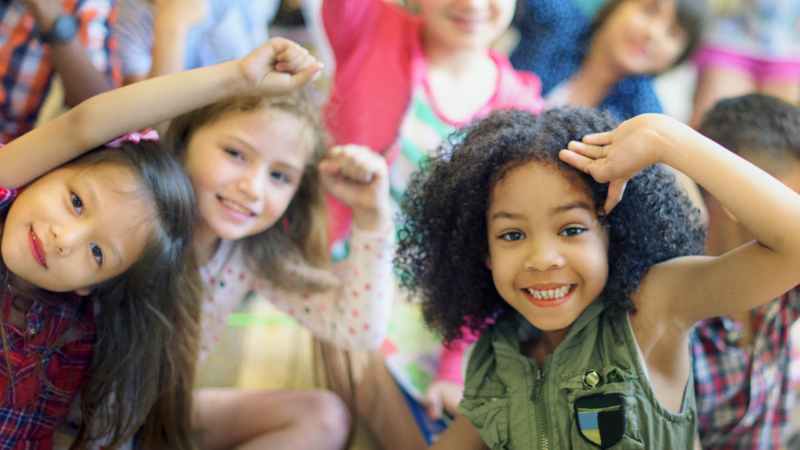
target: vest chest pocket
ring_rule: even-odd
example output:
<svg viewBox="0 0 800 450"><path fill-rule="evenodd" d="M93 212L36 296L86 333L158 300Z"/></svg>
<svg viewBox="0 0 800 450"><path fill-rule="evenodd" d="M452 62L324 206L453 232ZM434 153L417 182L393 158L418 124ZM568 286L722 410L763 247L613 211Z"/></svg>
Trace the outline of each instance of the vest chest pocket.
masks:
<svg viewBox="0 0 800 450"><path fill-rule="evenodd" d="M622 449L639 450L645 448L640 435L637 405L634 396L633 380L620 380L598 385L592 382L594 377L589 377L590 382L587 386L585 374L581 374L560 383L561 393L566 395L568 402L568 411L570 428L569 433L570 448L575 450L604 449ZM613 377L602 377L605 380Z"/></svg>
<svg viewBox="0 0 800 450"><path fill-rule="evenodd" d="M465 389L465 395L457 410L469 419L486 444L493 450L509 449L509 428L510 424L509 413L510 406L509 399L504 390L496 391L497 396L491 396L494 392L481 391L481 397L469 392L474 389Z"/></svg>

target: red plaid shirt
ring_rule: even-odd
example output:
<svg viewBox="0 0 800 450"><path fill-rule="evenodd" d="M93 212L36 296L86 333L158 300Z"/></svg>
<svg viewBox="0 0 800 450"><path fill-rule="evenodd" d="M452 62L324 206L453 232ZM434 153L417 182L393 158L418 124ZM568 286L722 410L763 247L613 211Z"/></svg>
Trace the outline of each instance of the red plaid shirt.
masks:
<svg viewBox="0 0 800 450"><path fill-rule="evenodd" d="M783 447L794 400L793 382L791 374L790 327L800 315L800 286L753 311L752 320L754 335L752 346L742 348L737 346L742 334L742 326L728 317L711 318L700 322L691 335L699 431L703 449L729 449L733 450L776 449Z"/></svg>
<svg viewBox="0 0 800 450"><path fill-rule="evenodd" d="M6 143L32 129L49 88L54 69L49 46L39 42L35 21L29 8L20 0L0 0L0 143ZM78 38L94 66L105 74L113 86L119 86L122 78L119 62L116 57L117 43L110 30L116 21L115 0L61 0L66 12L79 21Z"/></svg>
<svg viewBox="0 0 800 450"><path fill-rule="evenodd" d="M0 346L0 393L6 393L0 404L0 450L16 450L53 449L53 431L63 420L73 399L82 386L83 377L89 365L95 334L94 314L88 302L73 294L64 294L62 302L53 308L34 303L27 315L25 329L21 330L8 322L11 305L10 295L5 301L2 326L10 352L7 356ZM7 207L16 195L16 191L0 189L0 208ZM69 341L56 348L52 347L61 339Z"/></svg>

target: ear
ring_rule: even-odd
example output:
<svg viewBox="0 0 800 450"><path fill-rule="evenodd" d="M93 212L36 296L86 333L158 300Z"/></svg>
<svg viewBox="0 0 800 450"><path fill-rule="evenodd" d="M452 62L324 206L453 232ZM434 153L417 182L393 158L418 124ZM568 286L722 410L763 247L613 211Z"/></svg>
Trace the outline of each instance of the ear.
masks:
<svg viewBox="0 0 800 450"><path fill-rule="evenodd" d="M491 255L487 252L485 262L486 267L491 271L492 269L491 259Z"/></svg>
<svg viewBox="0 0 800 450"><path fill-rule="evenodd" d="M87 287L78 289L74 291L77 295L84 297L89 295L94 290L94 286L90 286L92 287Z"/></svg>

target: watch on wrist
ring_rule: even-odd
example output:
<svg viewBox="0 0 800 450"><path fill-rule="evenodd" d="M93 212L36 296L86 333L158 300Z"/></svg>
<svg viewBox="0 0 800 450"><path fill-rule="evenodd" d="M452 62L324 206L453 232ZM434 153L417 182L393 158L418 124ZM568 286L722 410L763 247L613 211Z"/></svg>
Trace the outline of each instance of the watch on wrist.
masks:
<svg viewBox="0 0 800 450"><path fill-rule="evenodd" d="M61 13L50 30L44 33L39 33L39 38L41 42L46 44L55 43L65 43L71 41L77 35L78 27L77 20L70 16Z"/></svg>

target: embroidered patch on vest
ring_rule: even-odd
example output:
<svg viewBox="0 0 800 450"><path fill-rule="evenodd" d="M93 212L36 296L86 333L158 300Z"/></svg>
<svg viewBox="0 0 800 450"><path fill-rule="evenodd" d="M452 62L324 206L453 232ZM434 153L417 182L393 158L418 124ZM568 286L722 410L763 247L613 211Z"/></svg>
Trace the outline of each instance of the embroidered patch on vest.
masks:
<svg viewBox="0 0 800 450"><path fill-rule="evenodd" d="M576 400L574 404L575 418L579 433L587 442L601 449L606 449L620 442L625 432L625 421L624 400L622 394L609 394L583 397Z"/></svg>

